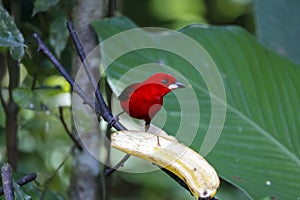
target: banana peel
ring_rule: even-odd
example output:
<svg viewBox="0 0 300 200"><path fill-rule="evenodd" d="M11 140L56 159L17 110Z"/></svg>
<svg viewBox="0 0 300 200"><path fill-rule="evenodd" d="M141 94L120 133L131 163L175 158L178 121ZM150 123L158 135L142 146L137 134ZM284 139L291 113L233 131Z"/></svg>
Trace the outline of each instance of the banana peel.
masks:
<svg viewBox="0 0 300 200"><path fill-rule="evenodd" d="M213 167L199 154L177 141L174 137L162 135L156 135L149 133L137 131L129 131L120 131L116 132L111 135L111 146L123 152L140 158L149 161L163 169L171 172L174 176L178 177L183 184L197 200L215 199L214 196L216 193L220 183L218 175Z"/></svg>

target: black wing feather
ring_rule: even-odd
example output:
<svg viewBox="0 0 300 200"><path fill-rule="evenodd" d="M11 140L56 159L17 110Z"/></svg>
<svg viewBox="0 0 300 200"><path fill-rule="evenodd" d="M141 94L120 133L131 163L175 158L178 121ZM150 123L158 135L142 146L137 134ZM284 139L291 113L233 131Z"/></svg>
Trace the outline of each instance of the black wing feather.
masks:
<svg viewBox="0 0 300 200"><path fill-rule="evenodd" d="M133 84L132 84L125 88L122 92L118 97L119 100L121 101L125 101L129 99L131 94L135 91L139 84L140 83L135 83Z"/></svg>

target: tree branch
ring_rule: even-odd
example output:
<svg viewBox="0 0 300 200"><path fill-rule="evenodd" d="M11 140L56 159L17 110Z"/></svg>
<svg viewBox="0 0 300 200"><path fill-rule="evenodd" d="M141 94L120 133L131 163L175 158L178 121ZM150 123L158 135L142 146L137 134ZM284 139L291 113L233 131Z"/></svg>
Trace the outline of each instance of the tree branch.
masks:
<svg viewBox="0 0 300 200"><path fill-rule="evenodd" d="M26 183L30 183L30 182L35 180L37 176L36 173L33 173L26 175L17 180L16 183L20 186L28 184ZM0 187L0 196L4 194L4 192L3 187Z"/></svg>
<svg viewBox="0 0 300 200"><path fill-rule="evenodd" d="M82 151L83 149L82 145L78 140L71 132L67 126L67 125L63 116L63 107L59 107L59 117L62 124L64 128L68 135L71 139L77 148Z"/></svg>
<svg viewBox="0 0 300 200"><path fill-rule="evenodd" d="M6 200L13 200L14 198L13 184L12 173L12 169L9 163L7 163L3 165L1 169L1 173L3 186L4 198Z"/></svg>
<svg viewBox="0 0 300 200"><path fill-rule="evenodd" d="M71 157L73 150L74 152L75 146L74 146L70 149L69 153L68 151L67 153L62 161L59 165L55 170L51 176L47 178L43 184L43 187L44 189L40 198L40 199L44 199L50 183L55 177L58 173L59 171L70 157Z"/></svg>
<svg viewBox="0 0 300 200"><path fill-rule="evenodd" d="M42 51L50 60L61 74L61 75L65 77L73 89L73 91L77 93L83 100L87 104L93 109L95 109L96 113L102 116L104 120L108 122L112 122L113 127L119 130L126 130L126 128L119 122L115 120L104 100L97 83L96 96L98 103L95 104L81 88L80 86L76 84L72 77L67 73L65 69L62 65L56 58L45 44L38 35L34 32L33 36L38 43L38 51ZM83 64L87 73L91 75L90 69L87 61L86 60L86 56L74 29L72 24L68 23L69 25L70 33L74 39L74 43L77 51L79 55L81 60L84 61ZM115 166L123 166L124 162L131 156L127 155ZM118 168L114 167L116 169L110 169L110 174Z"/></svg>
<svg viewBox="0 0 300 200"><path fill-rule="evenodd" d="M102 94L101 94L99 86L94 77L92 73L87 58L86 60L86 55L84 49L79 40L75 30L71 22L67 22L67 26L73 42L81 61L89 79L91 82L96 95L97 102L99 103L100 111L101 111L101 115L106 122L110 122L114 120L114 118L103 98ZM118 130L124 130L126 129L122 124L117 121L114 121L114 127Z"/></svg>
<svg viewBox="0 0 300 200"><path fill-rule="evenodd" d="M26 175L17 180L16 183L21 186L22 186L36 179L37 178L37 174L36 173L33 173Z"/></svg>
<svg viewBox="0 0 300 200"><path fill-rule="evenodd" d="M36 40L38 43L38 51L42 51L50 60L54 65L59 72L60 72L62 76L64 76L71 86L74 92L76 93L83 99L84 103L88 104L90 107L96 111L96 113L101 114L101 112L99 106L92 101L88 96L81 88L66 71L64 67L62 65L56 58L45 44L41 39L35 32L33 35L33 36Z"/></svg>
<svg viewBox="0 0 300 200"><path fill-rule="evenodd" d="M27 175L26 175L17 180L16 183L21 186L22 186L36 179L37 175L36 173L32 173ZM3 195L4 194L4 190L3 187L0 187L0 195Z"/></svg>
<svg viewBox="0 0 300 200"><path fill-rule="evenodd" d="M131 157L129 156L131 155L127 154L112 168L106 168L105 171L105 175L107 176L111 175L114 171L123 166L126 161Z"/></svg>
<svg viewBox="0 0 300 200"><path fill-rule="evenodd" d="M94 88L95 93L97 101L100 107L101 115L105 121L109 123L115 128L118 130L126 130L126 129L119 121L115 120L115 119L106 103L105 102L102 95L100 91L99 85L96 81L92 73L87 58L86 60L86 55L84 49L79 40L75 30L71 22L67 22L67 27L71 36L73 42L79 56L84 68L86 73ZM105 171L105 175L107 176L111 174L117 169L122 166L129 159L130 155L128 154L123 157L123 159L112 168L107 168Z"/></svg>

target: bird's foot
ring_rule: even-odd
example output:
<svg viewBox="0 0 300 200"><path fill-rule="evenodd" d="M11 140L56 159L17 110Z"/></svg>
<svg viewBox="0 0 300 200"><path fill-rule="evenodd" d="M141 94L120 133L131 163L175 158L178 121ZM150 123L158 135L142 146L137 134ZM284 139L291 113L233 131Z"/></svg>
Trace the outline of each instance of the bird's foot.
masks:
<svg viewBox="0 0 300 200"><path fill-rule="evenodd" d="M159 137L158 135L157 138L157 145L160 146L162 146L160 144Z"/></svg>
<svg viewBox="0 0 300 200"><path fill-rule="evenodd" d="M151 126L150 123L146 123L145 126L145 132L148 132ZM160 146L162 146L160 144L159 137L157 134L157 145Z"/></svg>
<svg viewBox="0 0 300 200"><path fill-rule="evenodd" d="M148 131L150 128L150 124L147 124L146 122L145 127L145 132L149 132Z"/></svg>
<svg viewBox="0 0 300 200"><path fill-rule="evenodd" d="M108 127L110 128L114 127L113 126L116 122L117 120L118 122L119 118L115 116L113 116L108 122Z"/></svg>
<svg viewBox="0 0 300 200"><path fill-rule="evenodd" d="M108 122L108 127L111 128L112 128L117 121L119 121L119 116L124 113L124 111L112 117Z"/></svg>

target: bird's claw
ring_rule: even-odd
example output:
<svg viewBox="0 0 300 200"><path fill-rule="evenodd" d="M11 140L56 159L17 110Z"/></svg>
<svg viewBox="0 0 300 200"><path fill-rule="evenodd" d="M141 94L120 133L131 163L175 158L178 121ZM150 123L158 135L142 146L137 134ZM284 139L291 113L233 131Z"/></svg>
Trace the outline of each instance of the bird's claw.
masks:
<svg viewBox="0 0 300 200"><path fill-rule="evenodd" d="M119 120L118 114L117 116L113 116L108 122L108 127L111 128L115 125L114 124Z"/></svg>
<svg viewBox="0 0 300 200"><path fill-rule="evenodd" d="M108 127L111 128L112 128L117 121L119 121L119 116L124 113L124 111L112 117L108 122Z"/></svg>

